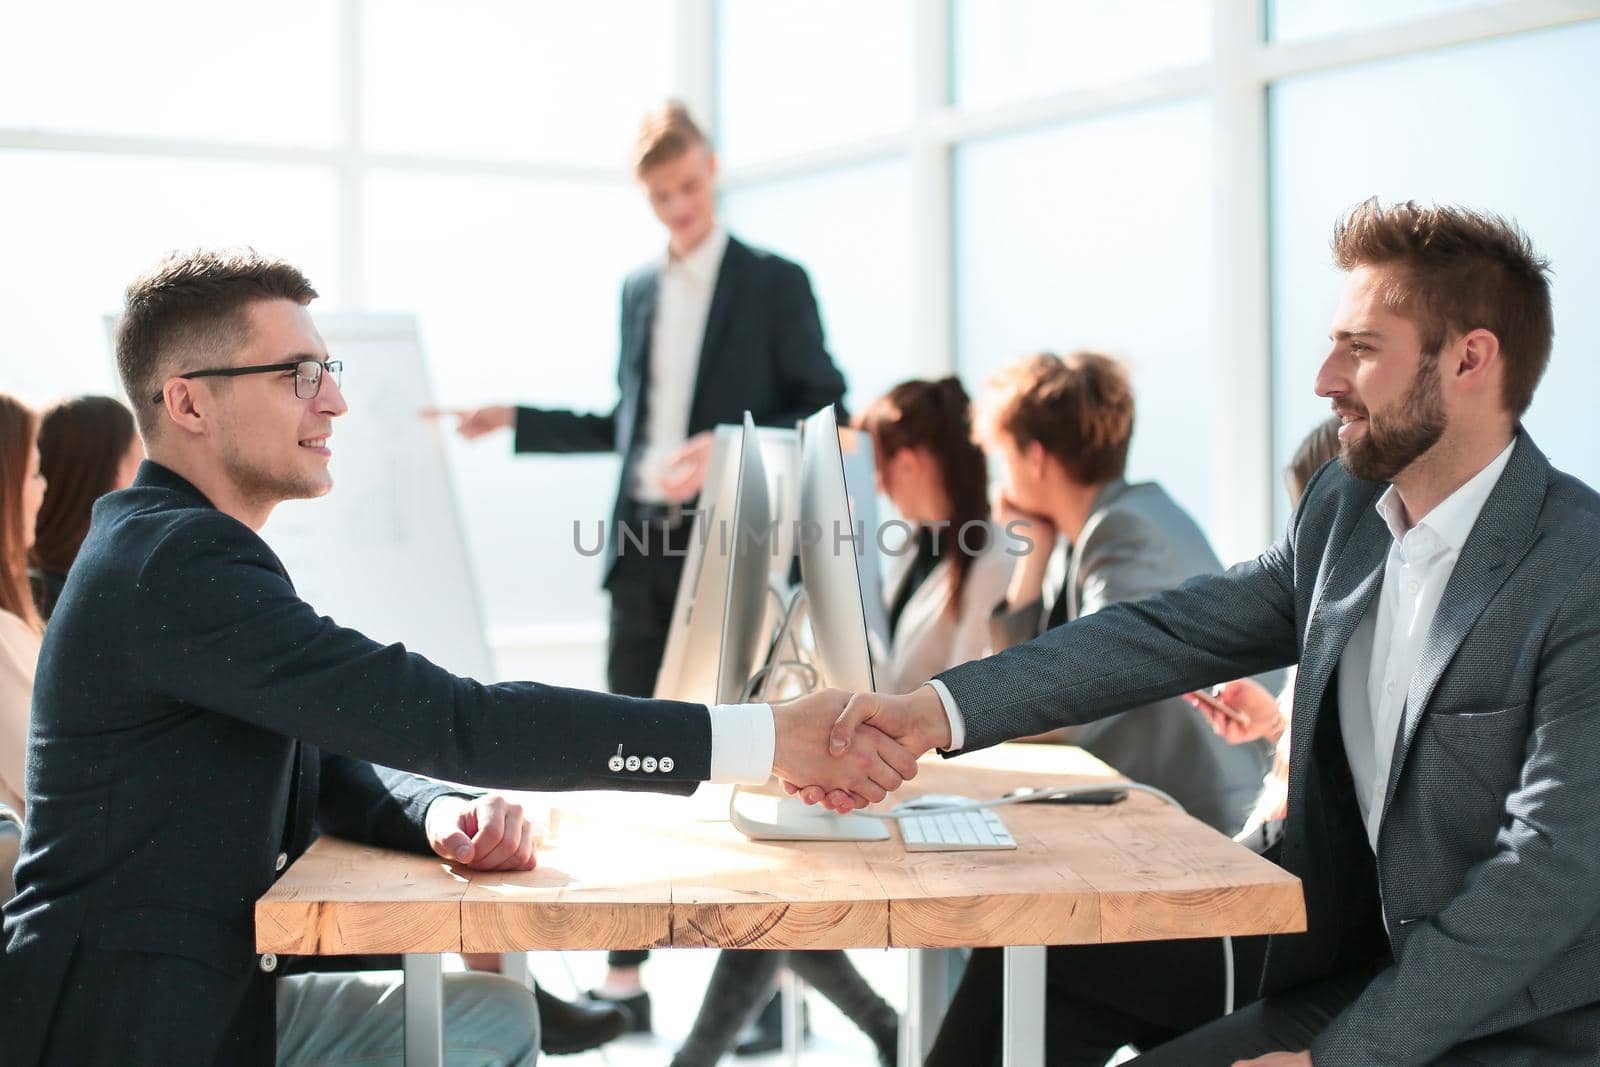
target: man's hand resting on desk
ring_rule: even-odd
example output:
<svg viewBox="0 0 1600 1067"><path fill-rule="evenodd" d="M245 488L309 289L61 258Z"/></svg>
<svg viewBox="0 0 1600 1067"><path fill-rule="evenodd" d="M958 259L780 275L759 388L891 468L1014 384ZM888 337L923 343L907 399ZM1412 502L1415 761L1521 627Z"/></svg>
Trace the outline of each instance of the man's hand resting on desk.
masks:
<svg viewBox="0 0 1600 1067"><path fill-rule="evenodd" d="M529 820L522 806L497 794L489 794L473 799L457 796L441 796L430 804L425 819L425 830L431 849L441 857L475 870L489 871L533 869L536 865L534 824Z"/></svg>
<svg viewBox="0 0 1600 1067"><path fill-rule="evenodd" d="M834 811L847 812L878 801L916 774L916 755L878 730L868 726L857 734L847 753L830 753L829 735L846 709L848 693L827 688L788 703L772 705L775 731L773 770L791 793L798 790L792 783L800 783L816 797L810 803L824 802Z"/></svg>
<svg viewBox="0 0 1600 1067"><path fill-rule="evenodd" d="M949 746L950 740L949 719L936 692L930 686L923 686L908 695L861 693L851 695L828 732L828 751L833 757L859 761L882 749L884 739L892 741L894 749L912 760L933 748ZM812 784L779 771L779 775L789 793L798 793L807 804L821 803L835 810L849 810L841 805L845 798L822 779L813 779ZM908 780L914 774L903 774Z"/></svg>

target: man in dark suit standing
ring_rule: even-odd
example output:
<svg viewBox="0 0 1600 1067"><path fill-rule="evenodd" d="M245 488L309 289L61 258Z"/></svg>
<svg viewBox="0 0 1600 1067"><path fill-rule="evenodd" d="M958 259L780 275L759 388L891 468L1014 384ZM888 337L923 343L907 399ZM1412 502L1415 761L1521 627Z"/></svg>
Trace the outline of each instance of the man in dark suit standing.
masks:
<svg viewBox="0 0 1600 1067"><path fill-rule="evenodd" d="M603 583L611 596L606 681L613 694L653 695L691 529L683 508L691 506L704 484L716 424L739 423L748 409L758 424L789 427L821 407L841 401L846 383L825 349L816 301L804 268L777 255L745 245L718 225L715 207L716 155L682 104L670 102L644 120L635 146L634 174L669 235L667 255L629 275L622 289L619 402L607 415L498 405L460 413L458 431L467 438L514 427L514 450L520 453L616 452L624 461L610 529L614 541ZM646 1030L648 1008L637 973L646 953L614 952L604 993L629 1002Z"/></svg>
<svg viewBox="0 0 1600 1067"><path fill-rule="evenodd" d="M1332 247L1347 280L1315 387L1341 419L1341 459L1314 475L1282 539L1256 560L1136 603L1111 606L989 659L955 668L907 697L854 696L836 735L869 720L915 749L973 750L1019 734L1098 719L1132 705L1297 661L1288 799L1280 863L1304 882L1308 932L1269 940L1259 1001L1144 1054L1138 1064L1273 1067L1442 1064L1544 1067L1600 1063L1600 728L1600 493L1551 467L1520 423L1549 359L1553 331L1546 263L1505 219L1460 209L1366 202L1338 225Z"/></svg>
<svg viewBox="0 0 1600 1067"><path fill-rule="evenodd" d="M0 1045L7 1065L271 1064L281 1040L284 1063L355 1061L398 1045L397 998L362 975L277 978L282 960L253 952L252 905L320 830L489 870L533 864L532 830L515 807L405 774L533 789L609 788L687 793L701 780L754 781L790 767L803 779L840 778L861 798L879 798L915 768L904 750L887 746L842 775L827 767L826 732L843 695L825 691L783 707L699 705L598 694L527 683L484 684L451 675L399 645L383 646L318 614L296 595L282 564L257 534L278 502L329 492L332 424L346 409L339 374L305 307L316 294L299 270L252 253L192 252L171 257L131 286L117 342L119 368L149 454L132 488L103 497L56 609L38 663L28 749L28 812L15 896L6 906L0 976ZM489 1032L505 1040L489 1062L527 1064L537 1053L538 1022L526 990L447 996L447 1012L474 1029L446 1037L481 1049Z"/></svg>

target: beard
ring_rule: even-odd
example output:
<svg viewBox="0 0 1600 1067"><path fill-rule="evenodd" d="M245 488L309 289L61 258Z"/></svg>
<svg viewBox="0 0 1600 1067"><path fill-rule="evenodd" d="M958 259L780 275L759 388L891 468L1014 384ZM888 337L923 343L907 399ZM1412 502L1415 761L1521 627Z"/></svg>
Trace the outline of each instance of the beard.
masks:
<svg viewBox="0 0 1600 1067"><path fill-rule="evenodd" d="M1357 413L1366 419L1367 430L1356 442L1342 444L1340 455L1341 464L1355 477L1368 481L1390 482L1440 440L1447 426L1447 415L1443 407L1435 360L1429 359L1420 365L1396 413L1374 416L1364 408Z"/></svg>

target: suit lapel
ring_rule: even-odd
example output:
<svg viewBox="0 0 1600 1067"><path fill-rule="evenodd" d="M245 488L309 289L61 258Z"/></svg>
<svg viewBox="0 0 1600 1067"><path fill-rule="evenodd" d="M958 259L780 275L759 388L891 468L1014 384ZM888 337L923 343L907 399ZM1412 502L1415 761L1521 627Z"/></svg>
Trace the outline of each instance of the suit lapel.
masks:
<svg viewBox="0 0 1600 1067"><path fill-rule="evenodd" d="M747 252L743 245L729 236L718 272L703 334L692 404L697 407L714 375L721 372L717 367L721 338L725 332L742 274L742 261ZM691 425L699 424L691 419Z"/></svg>
<svg viewBox="0 0 1600 1067"><path fill-rule="evenodd" d="M1315 718L1320 711L1332 673L1359 624L1371 608L1373 599L1381 585L1383 567L1392 536L1370 499L1362 504L1362 510L1343 548L1316 595L1309 618L1295 690L1296 721L1291 740L1291 759L1296 773L1305 766L1316 731Z"/></svg>
<svg viewBox="0 0 1600 1067"><path fill-rule="evenodd" d="M1509 575L1538 539L1537 520L1548 482L1548 463L1523 433L1472 530L1447 583L1410 683L1386 789L1385 813L1394 794L1409 748L1436 686L1470 630Z"/></svg>

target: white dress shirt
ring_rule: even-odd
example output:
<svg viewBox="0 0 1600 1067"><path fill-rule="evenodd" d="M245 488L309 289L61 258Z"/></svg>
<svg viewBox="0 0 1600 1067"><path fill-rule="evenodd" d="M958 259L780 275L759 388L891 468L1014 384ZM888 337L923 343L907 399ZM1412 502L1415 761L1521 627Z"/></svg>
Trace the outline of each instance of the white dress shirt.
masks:
<svg viewBox="0 0 1600 1067"><path fill-rule="evenodd" d="M1508 463L1515 439L1488 465L1407 530L1399 497L1392 484L1375 504L1396 539L1389 552L1375 610L1370 611L1358 627L1339 662L1339 711L1346 751L1370 845L1375 849L1389 774L1408 686L1458 556L1493 488ZM964 722L953 696L942 682L935 678L928 683L940 699L949 721L951 742L946 751L959 751L965 746Z"/></svg>
<svg viewBox="0 0 1600 1067"><path fill-rule="evenodd" d="M1492 490L1510 458L1514 440L1491 462L1407 530L1402 502L1392 484L1374 505L1394 536L1375 603L1360 622L1339 662L1339 712L1345 748L1369 842L1375 852L1391 768L1409 686L1444 592L1458 558Z"/></svg>
<svg viewBox="0 0 1600 1067"><path fill-rule="evenodd" d="M769 704L710 705L711 748L709 782L723 784L761 785L771 778L775 748L775 724L772 710Z"/></svg>
<svg viewBox="0 0 1600 1067"><path fill-rule="evenodd" d="M642 444L643 448L630 492L634 499L646 503L664 503L660 482L668 474L668 460L685 442L707 320L718 274L728 241L728 233L718 225L695 249L680 257L668 253L659 275L656 309L653 318Z"/></svg>

